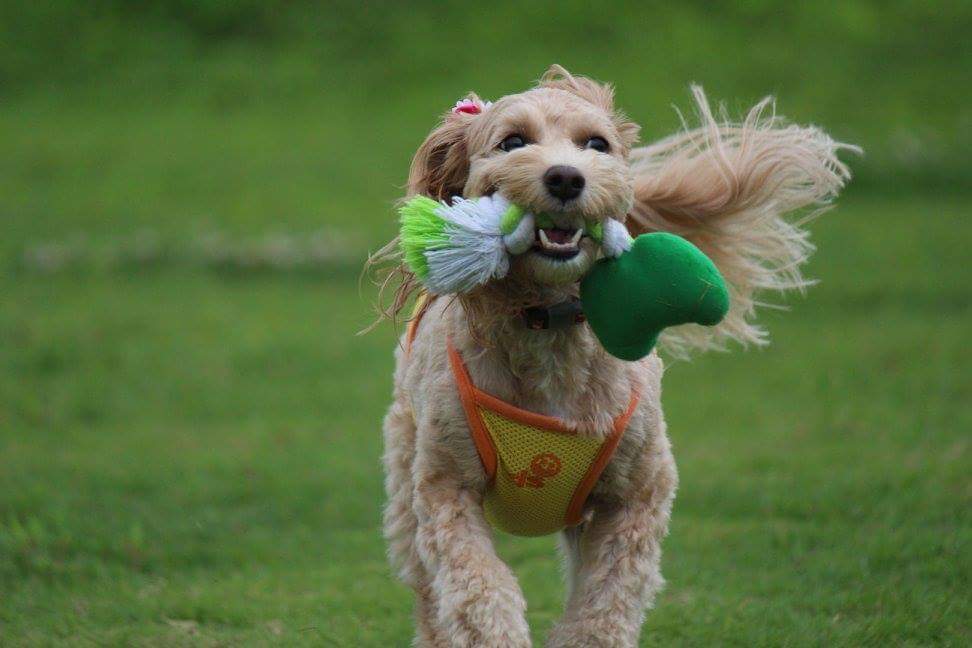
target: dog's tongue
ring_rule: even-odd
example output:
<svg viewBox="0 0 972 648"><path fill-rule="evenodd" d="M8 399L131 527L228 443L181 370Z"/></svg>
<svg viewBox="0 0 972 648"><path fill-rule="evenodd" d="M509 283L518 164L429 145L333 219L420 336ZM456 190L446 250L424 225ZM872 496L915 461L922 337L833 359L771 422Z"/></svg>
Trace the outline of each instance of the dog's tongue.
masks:
<svg viewBox="0 0 972 648"><path fill-rule="evenodd" d="M555 228L544 228L543 230L547 238L551 243L562 244L567 244L571 242L575 233L575 230L570 230Z"/></svg>

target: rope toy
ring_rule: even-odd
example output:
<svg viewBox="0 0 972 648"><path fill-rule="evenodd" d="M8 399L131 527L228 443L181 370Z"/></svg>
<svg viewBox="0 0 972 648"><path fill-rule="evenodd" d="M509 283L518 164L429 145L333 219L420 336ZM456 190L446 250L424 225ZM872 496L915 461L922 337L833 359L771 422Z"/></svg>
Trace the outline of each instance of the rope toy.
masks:
<svg viewBox="0 0 972 648"><path fill-rule="evenodd" d="M467 292L493 279L503 278L509 272L509 256L525 253L533 246L536 227L553 227L553 220L547 215L534 216L498 193L489 196L470 199L454 197L451 205L420 195L411 198L400 209L400 246L406 264L431 293L440 294ZM588 221L585 225L585 232L600 243L605 256L616 257L631 247L631 238L622 224L614 219L603 221Z"/></svg>
<svg viewBox="0 0 972 648"><path fill-rule="evenodd" d="M413 197L400 210L401 223L400 243L405 263L431 293L441 294L466 292L492 279L505 277L509 269L509 255L523 253L532 245L534 237L534 217L499 195L495 194L473 199L454 198L451 205L421 195Z"/></svg>

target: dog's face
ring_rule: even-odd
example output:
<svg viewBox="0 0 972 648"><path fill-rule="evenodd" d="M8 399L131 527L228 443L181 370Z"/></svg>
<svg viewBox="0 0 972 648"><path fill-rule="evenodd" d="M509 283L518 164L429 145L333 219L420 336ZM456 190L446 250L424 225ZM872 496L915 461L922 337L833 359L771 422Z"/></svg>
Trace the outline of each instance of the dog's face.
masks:
<svg viewBox="0 0 972 648"><path fill-rule="evenodd" d="M539 219L534 248L514 260L515 272L544 284L573 283L590 269L598 254L598 246L585 230L592 224L606 218L623 218L632 205L633 193L625 146L611 117L605 110L566 90L550 88L541 88L501 99L482 113L471 126L467 138L469 172L464 191L465 196L478 196L497 191L532 213L549 217Z"/></svg>
<svg viewBox="0 0 972 648"><path fill-rule="evenodd" d="M475 197L497 192L539 217L533 249L513 259L511 276L543 285L562 285L576 282L588 271L599 255L599 246L589 234L592 225L611 217L622 221L633 203L633 186L627 156L638 128L613 111L611 88L580 77L573 77L555 65L544 77L539 88L503 98L475 114L457 113L448 116L445 123L428 137L414 160L409 189L447 200L456 195Z"/></svg>

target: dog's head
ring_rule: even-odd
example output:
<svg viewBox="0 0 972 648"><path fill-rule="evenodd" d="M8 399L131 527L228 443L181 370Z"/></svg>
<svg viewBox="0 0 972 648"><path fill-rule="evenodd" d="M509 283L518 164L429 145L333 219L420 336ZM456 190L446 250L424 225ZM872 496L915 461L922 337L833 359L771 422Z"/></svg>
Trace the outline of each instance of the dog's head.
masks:
<svg viewBox="0 0 972 648"><path fill-rule="evenodd" d="M444 201L456 196L471 198L498 192L539 217L534 248L513 260L511 275L540 285L563 285L578 281L598 258L599 248L589 231L606 218L623 220L635 200L628 155L639 128L614 109L612 88L583 77L575 77L556 64L547 71L536 88L484 105L475 95L459 105L425 141L415 155L409 177L409 194L421 193Z"/></svg>

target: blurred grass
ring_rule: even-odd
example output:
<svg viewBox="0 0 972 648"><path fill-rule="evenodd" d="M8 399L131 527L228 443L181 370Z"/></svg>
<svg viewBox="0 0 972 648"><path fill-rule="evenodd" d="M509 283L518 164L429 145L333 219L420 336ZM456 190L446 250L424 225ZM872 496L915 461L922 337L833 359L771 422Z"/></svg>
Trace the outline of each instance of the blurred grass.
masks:
<svg viewBox="0 0 972 648"><path fill-rule="evenodd" d="M263 644L364 646L407 645L410 597L388 574L378 527L381 492L379 424L390 390L392 327L355 339L370 314L355 285L359 259L394 233L391 202L398 197L411 153L442 110L470 88L489 98L524 88L552 62L617 83L620 105L643 124L646 141L679 126L670 103L688 108L687 82L698 81L735 113L768 91L779 95L781 112L866 147L847 200L813 227L820 250L811 271L823 281L787 312L766 315L776 341L767 351L713 355L670 367L664 400L683 480L663 567L670 584L645 626L644 645L964 645L969 637L972 521L969 434L972 424L970 246L969 6L965 3L618 3L592 11L586 5L381 3L123 2L0 4L0 428L0 643L97 645ZM343 248L334 260L309 269L199 262L192 245L215 232L230 241L303 240L320 231ZM500 538L501 550L522 578L537 639L558 614L561 596L552 541ZM48 268L27 262L52 243L80 251L81 262ZM139 257L146 236L165 253Z"/></svg>

